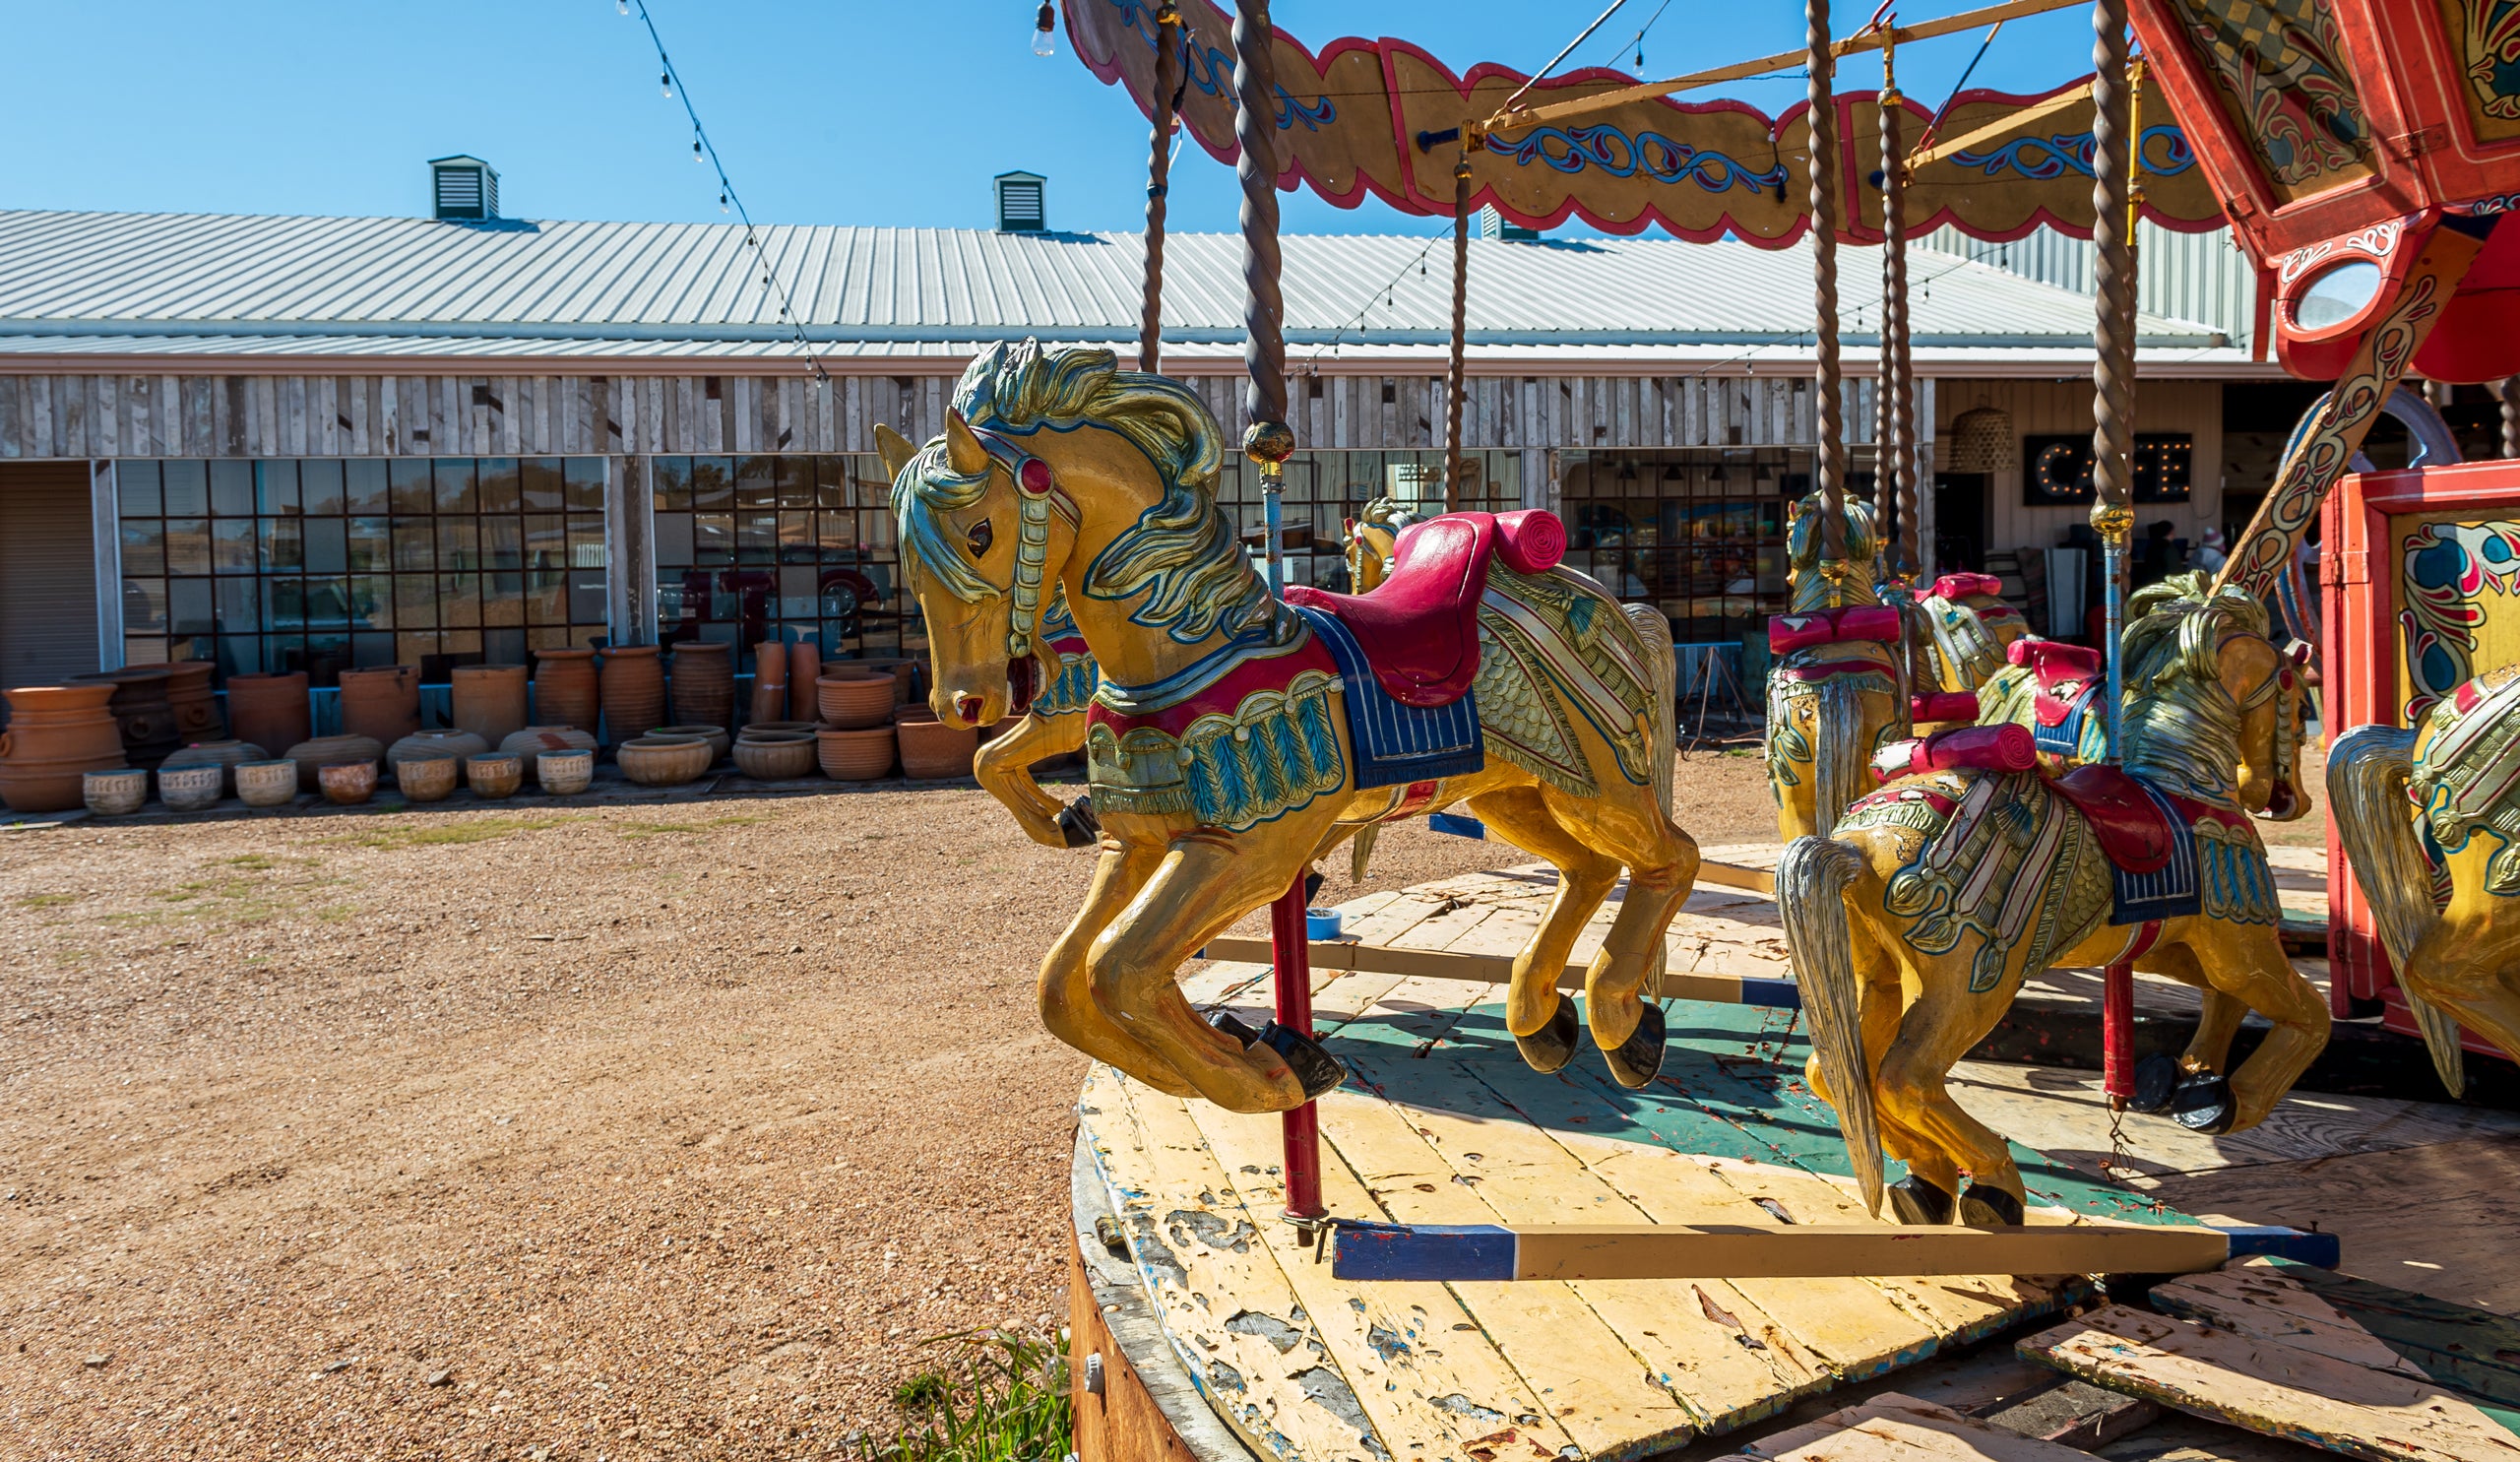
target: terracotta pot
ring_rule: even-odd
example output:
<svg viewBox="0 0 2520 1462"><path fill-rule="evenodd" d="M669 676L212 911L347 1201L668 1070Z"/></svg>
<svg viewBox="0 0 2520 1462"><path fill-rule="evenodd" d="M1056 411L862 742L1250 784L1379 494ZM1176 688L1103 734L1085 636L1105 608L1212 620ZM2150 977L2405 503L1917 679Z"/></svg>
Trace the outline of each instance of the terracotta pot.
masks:
<svg viewBox="0 0 2520 1462"><path fill-rule="evenodd" d="M387 745L419 731L419 678L416 667L391 666L341 671L338 678L342 729L344 734L364 735Z"/></svg>
<svg viewBox="0 0 2520 1462"><path fill-rule="evenodd" d="M556 795L572 795L583 792L591 785L595 768L595 752L591 749L540 750L532 759L533 774L545 793Z"/></svg>
<svg viewBox="0 0 2520 1462"><path fill-rule="evenodd" d="M456 729L470 731L482 739L484 748L493 747L529 724L527 674L525 666L460 666L450 672L450 724Z"/></svg>
<svg viewBox="0 0 2520 1462"><path fill-rule="evenodd" d="M859 781L880 779L890 772L895 758L896 744L895 729L888 723L869 729L821 728L817 730L819 763L826 774L836 780Z"/></svg>
<svg viewBox="0 0 2520 1462"><path fill-rule="evenodd" d="M595 750L598 743L592 734L570 726L536 726L527 728L504 738L496 750L519 754L530 768L534 757L542 751Z"/></svg>
<svg viewBox="0 0 2520 1462"><path fill-rule="evenodd" d="M788 647L789 715L793 716L811 711L812 707L799 701L809 696L818 679L821 667L819 645L813 641L801 640Z"/></svg>
<svg viewBox="0 0 2520 1462"><path fill-rule="evenodd" d="M738 740L760 735L801 731L809 734L819 729L820 723L809 721L764 721L748 725L738 732Z"/></svg>
<svg viewBox="0 0 2520 1462"><path fill-rule="evenodd" d="M440 750L413 753L406 756L395 765L396 781L403 795L412 802L434 802L448 797L458 785L461 763L456 755Z"/></svg>
<svg viewBox="0 0 2520 1462"><path fill-rule="evenodd" d="M354 805L368 801L376 789L378 771L374 761L354 761L321 765L318 770L319 787L324 796L336 805Z"/></svg>
<svg viewBox="0 0 2520 1462"><path fill-rule="evenodd" d="M503 799L516 793L524 781L524 758L518 753L501 751L476 754L464 758L465 779L474 795L490 799Z"/></svg>
<svg viewBox="0 0 2520 1462"><path fill-rule="evenodd" d="M189 744L226 739L226 726L211 683L216 667L205 661L172 662L162 667L169 673L165 691L178 735Z"/></svg>
<svg viewBox="0 0 2520 1462"><path fill-rule="evenodd" d="M644 735L665 720L665 691L663 669L658 646L610 646L600 656L600 695L605 741L616 746Z"/></svg>
<svg viewBox="0 0 2520 1462"><path fill-rule="evenodd" d="M169 672L163 667L151 666L73 676L74 683L110 683L114 688L108 711L115 719L126 758L134 766L155 767L183 743L168 697Z"/></svg>
<svg viewBox="0 0 2520 1462"><path fill-rule="evenodd" d="M555 649L536 652L533 688L533 715L536 725L571 727L592 735L598 731L600 708L598 681L593 649Z"/></svg>
<svg viewBox="0 0 2520 1462"><path fill-rule="evenodd" d="M216 763L168 769L161 766L157 775L159 799L168 810L185 812L201 810L215 805L220 798L226 780L226 768Z"/></svg>
<svg viewBox="0 0 2520 1462"><path fill-rule="evenodd" d="M237 739L270 748L291 747L312 737L308 675L303 670L282 673L239 673L226 678L227 718L230 733Z"/></svg>
<svg viewBox="0 0 2520 1462"><path fill-rule="evenodd" d="M262 747L234 739L220 739L193 743L171 753L160 763L160 770L215 764L225 770L224 788L227 795L235 795L233 768L241 762L266 760L270 754Z"/></svg>
<svg viewBox="0 0 2520 1462"><path fill-rule="evenodd" d="M762 641L754 647L753 721L778 720L788 716L789 657L787 646L779 640Z"/></svg>
<svg viewBox="0 0 2520 1462"><path fill-rule="evenodd" d="M731 736L723 726L704 724L690 724L660 727L653 730L650 737L670 736L697 736L709 742L712 748L712 765L724 758L730 748Z"/></svg>
<svg viewBox="0 0 2520 1462"><path fill-rule="evenodd" d="M904 776L916 781L971 777L979 739L974 728L945 725L931 716L901 721L896 726Z"/></svg>
<svg viewBox="0 0 2520 1462"><path fill-rule="evenodd" d="M67 811L84 805L84 773L123 768L126 764L121 735L109 709L116 687L110 683L19 687L6 692L12 718L0 733L0 802L19 812Z"/></svg>
<svg viewBox="0 0 2520 1462"><path fill-rule="evenodd" d="M267 807L286 805L299 795L299 772L296 762L284 758L239 763L232 771L238 797L248 806Z"/></svg>
<svg viewBox="0 0 2520 1462"><path fill-rule="evenodd" d="M459 758L490 751L493 744L472 731L460 730L422 731L404 736L391 744L386 753L386 763L400 780L402 762L443 756Z"/></svg>
<svg viewBox="0 0 2520 1462"><path fill-rule="evenodd" d="M615 750L616 761L626 779L643 786L671 786L686 784L705 774L716 753L705 737L650 735L627 741Z"/></svg>
<svg viewBox="0 0 2520 1462"><path fill-rule="evenodd" d="M688 641L677 643L672 656L670 697L673 716L677 723L732 726L734 715L731 643Z"/></svg>
<svg viewBox="0 0 2520 1462"><path fill-rule="evenodd" d="M83 801L92 813L102 816L119 816L134 813L146 802L151 775L144 769L132 768L83 773Z"/></svg>
<svg viewBox="0 0 2520 1462"><path fill-rule="evenodd" d="M739 739L734 745L732 753L735 764L745 775L761 781L786 781L805 777L815 768L817 756L817 737L810 731L771 732Z"/></svg>
<svg viewBox="0 0 2520 1462"><path fill-rule="evenodd" d="M822 723L842 730L861 730L888 724L896 700L897 684L890 676L826 670L816 683L817 705Z"/></svg>
<svg viewBox="0 0 2520 1462"><path fill-rule="evenodd" d="M284 754L299 765L301 790L320 791L319 769L324 766L365 763L372 767L382 759L384 747L373 738L353 735L339 735L311 739L290 747Z"/></svg>

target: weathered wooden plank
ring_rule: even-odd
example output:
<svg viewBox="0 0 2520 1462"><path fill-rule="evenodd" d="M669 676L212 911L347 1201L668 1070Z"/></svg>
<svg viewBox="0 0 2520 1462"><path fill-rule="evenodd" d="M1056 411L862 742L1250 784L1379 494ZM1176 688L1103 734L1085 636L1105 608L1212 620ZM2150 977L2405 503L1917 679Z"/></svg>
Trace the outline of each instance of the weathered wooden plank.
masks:
<svg viewBox="0 0 2520 1462"><path fill-rule="evenodd" d="M2520 1437L2469 1402L2437 1385L2390 1371L2372 1369L2278 1343L2112 1304L2019 1342L2020 1354L2112 1390L2139 1395L2212 1420L2377 1462L2488 1462L2520 1458Z"/></svg>
<svg viewBox="0 0 2520 1462"><path fill-rule="evenodd" d="M2429 1379L2505 1407L2520 1409L2520 1320L2327 1271L2254 1262L2165 1284L2151 1292L2156 1304L2167 1311L2377 1369L2393 1369Z"/></svg>
<svg viewBox="0 0 2520 1462"><path fill-rule="evenodd" d="M1799 1427L1768 1435L1744 1447L1741 1455L1769 1462L2088 1462L2091 1454L2052 1442L2017 1435L1930 1402L1897 1392L1883 1392L1855 1407L1837 1411Z"/></svg>

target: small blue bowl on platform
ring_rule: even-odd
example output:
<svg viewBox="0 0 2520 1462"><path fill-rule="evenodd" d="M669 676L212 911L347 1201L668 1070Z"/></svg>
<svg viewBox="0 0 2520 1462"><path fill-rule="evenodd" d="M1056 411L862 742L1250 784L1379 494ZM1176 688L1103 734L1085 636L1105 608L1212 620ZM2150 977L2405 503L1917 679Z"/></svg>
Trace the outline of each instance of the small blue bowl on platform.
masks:
<svg viewBox="0 0 2520 1462"><path fill-rule="evenodd" d="M1325 940L1338 938L1342 931L1342 915L1336 908L1326 909L1306 909L1306 936L1308 940Z"/></svg>

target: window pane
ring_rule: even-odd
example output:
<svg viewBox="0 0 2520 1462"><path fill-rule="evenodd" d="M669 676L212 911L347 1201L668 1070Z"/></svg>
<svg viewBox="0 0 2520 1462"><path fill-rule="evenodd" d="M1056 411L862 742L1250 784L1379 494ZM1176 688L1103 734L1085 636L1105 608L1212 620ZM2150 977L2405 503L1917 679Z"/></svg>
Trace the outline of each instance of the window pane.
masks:
<svg viewBox="0 0 2520 1462"><path fill-rule="evenodd" d="M393 621L398 629L433 628L436 624L437 583L433 576L421 574L406 574L394 578L394 599Z"/></svg>
<svg viewBox="0 0 2520 1462"><path fill-rule="evenodd" d="M602 518L591 515L572 515L567 519L568 565L573 568L601 570L605 564Z"/></svg>
<svg viewBox="0 0 2520 1462"><path fill-rule="evenodd" d="M343 463L331 460L309 460L297 464L300 477L302 511L309 515L339 514L343 512L344 477Z"/></svg>
<svg viewBox="0 0 2520 1462"><path fill-rule="evenodd" d="M438 459L433 463L435 506L439 513L471 514L477 511L476 471L473 459Z"/></svg>
<svg viewBox="0 0 2520 1462"><path fill-rule="evenodd" d="M164 529L161 521L127 519L120 524L121 541L120 555L122 571L126 578L161 575L165 570Z"/></svg>
<svg viewBox="0 0 2520 1462"><path fill-rule="evenodd" d="M210 464L211 512L220 516L251 516L254 511L254 476L252 464L241 461L215 461Z"/></svg>
<svg viewBox="0 0 2520 1462"><path fill-rule="evenodd" d="M793 456L782 456L774 459L774 469L777 487L777 505L784 508L811 508L815 502L814 463L812 458Z"/></svg>
<svg viewBox="0 0 2520 1462"><path fill-rule="evenodd" d="M438 579L439 604L439 624L442 628L476 627L480 624L480 585L478 576L472 574L443 574Z"/></svg>
<svg viewBox="0 0 2520 1462"><path fill-rule="evenodd" d="M426 518L398 518L393 521L393 565L397 570L426 572L435 568L433 548L434 534L432 521Z"/></svg>
<svg viewBox="0 0 2520 1462"><path fill-rule="evenodd" d="M480 565L479 529L478 520L471 517L455 518L442 517L437 520L437 563L441 570L477 570Z"/></svg>
<svg viewBox="0 0 2520 1462"><path fill-rule="evenodd" d="M563 511L564 493L559 458L527 458L520 461L523 508L530 514Z"/></svg>
<svg viewBox="0 0 2520 1462"><path fill-rule="evenodd" d="M555 570L565 568L567 551L565 520L557 516L532 516L524 519L526 565L531 568Z"/></svg>
<svg viewBox="0 0 2520 1462"><path fill-rule="evenodd" d="M209 511L206 463L198 461L167 461L162 466L165 510L169 516L206 516Z"/></svg>
<svg viewBox="0 0 2520 1462"><path fill-rule="evenodd" d="M167 593L165 581L158 578L126 579L123 588L123 619L125 631L163 634L167 629Z"/></svg>
<svg viewBox="0 0 2520 1462"><path fill-rule="evenodd" d="M696 457L691 459L691 502L695 510L726 511L734 505L733 460L725 457Z"/></svg>
<svg viewBox="0 0 2520 1462"><path fill-rule="evenodd" d="M687 511L691 506L691 459L684 457L659 457L651 460L651 489L654 508L659 513Z"/></svg>
<svg viewBox="0 0 2520 1462"><path fill-rule="evenodd" d="M305 567L304 520L295 518L265 518L260 521L262 571L266 573L302 571Z"/></svg>
<svg viewBox="0 0 2520 1462"><path fill-rule="evenodd" d="M162 514L162 478L159 464L153 461L128 461L117 463L115 471L116 490L120 514L131 517L155 517Z"/></svg>
<svg viewBox="0 0 2520 1462"><path fill-rule="evenodd" d="M606 615L606 582L602 572L579 569L570 571L570 591L569 615L572 623L582 625L603 625Z"/></svg>
<svg viewBox="0 0 2520 1462"><path fill-rule="evenodd" d="M211 570L211 555L208 520L200 518L184 518L167 520L165 534L166 568L172 574L208 574Z"/></svg>
<svg viewBox="0 0 2520 1462"><path fill-rule="evenodd" d="M567 570L560 568L529 570L526 575L527 616L530 623L537 625L559 625L567 623Z"/></svg>
<svg viewBox="0 0 2520 1462"><path fill-rule="evenodd" d="M772 561L777 533L777 514L770 511L745 511L736 515L737 556L739 562L750 564L764 564Z"/></svg>
<svg viewBox="0 0 2520 1462"><path fill-rule="evenodd" d="M730 514L695 514L692 519L694 546L693 562L705 566L721 566L734 562L734 520Z"/></svg>
<svg viewBox="0 0 2520 1462"><path fill-rule="evenodd" d="M489 568L513 570L523 568L522 523L514 517L485 517L480 521L481 550L484 564Z"/></svg>
<svg viewBox="0 0 2520 1462"><path fill-rule="evenodd" d="M373 459L347 461L344 466L345 483L345 512L363 514L382 514L390 511L388 463Z"/></svg>
<svg viewBox="0 0 2520 1462"><path fill-rule="evenodd" d="M564 490L567 510L573 511L601 512L604 505L604 490L606 479L605 459L598 457L568 458L564 465Z"/></svg>
<svg viewBox="0 0 2520 1462"><path fill-rule="evenodd" d="M298 513L300 509L298 464L293 461L261 461L254 464L257 511L267 516Z"/></svg>
<svg viewBox="0 0 2520 1462"><path fill-rule="evenodd" d="M381 521L371 519L347 520L329 518L303 519L301 525L304 536L304 566L308 572L339 574L350 568L347 533L362 525L372 526L381 532Z"/></svg>
<svg viewBox="0 0 2520 1462"><path fill-rule="evenodd" d="M231 634L244 634L259 631L262 627L259 609L261 581L250 577L216 580L216 607L220 632Z"/></svg>
<svg viewBox="0 0 2520 1462"><path fill-rule="evenodd" d="M482 587L482 623L486 626L521 626L526 622L525 613L523 575L519 571L479 575Z"/></svg>
<svg viewBox="0 0 2520 1462"><path fill-rule="evenodd" d="M255 521L249 516L235 519L216 519L213 523L213 547L214 571L222 574L255 572L258 566Z"/></svg>
<svg viewBox="0 0 2520 1462"><path fill-rule="evenodd" d="M430 512L434 505L429 464L426 460L397 459L388 464L392 511L398 514L424 514Z"/></svg>
<svg viewBox="0 0 2520 1462"><path fill-rule="evenodd" d="M168 580L168 620L170 632L179 635L209 634L214 629L212 581L206 578Z"/></svg>
<svg viewBox="0 0 2520 1462"><path fill-rule="evenodd" d="M657 562L661 570L687 565L693 562L693 543L692 519L687 513L659 514L654 523L654 544Z"/></svg>
<svg viewBox="0 0 2520 1462"><path fill-rule="evenodd" d="M746 456L735 459L735 506L739 508L766 508L776 506L775 459L767 456Z"/></svg>
<svg viewBox="0 0 2520 1462"><path fill-rule="evenodd" d="M359 575L348 579L348 616L354 628L389 629L395 625L393 580L383 575Z"/></svg>
<svg viewBox="0 0 2520 1462"><path fill-rule="evenodd" d="M479 461L479 508L484 514L513 513L519 511L522 505L522 490L517 461L511 458L486 458Z"/></svg>

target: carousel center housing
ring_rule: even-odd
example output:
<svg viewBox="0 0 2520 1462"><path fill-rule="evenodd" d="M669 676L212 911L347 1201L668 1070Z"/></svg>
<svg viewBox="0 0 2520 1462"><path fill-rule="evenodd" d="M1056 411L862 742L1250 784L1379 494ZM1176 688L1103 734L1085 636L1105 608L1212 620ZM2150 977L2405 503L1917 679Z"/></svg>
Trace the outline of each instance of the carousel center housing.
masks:
<svg viewBox="0 0 2520 1462"><path fill-rule="evenodd" d="M1142 256L1139 237L1046 229L1039 177L1000 178L998 228L766 227L761 238L828 379L816 379L735 225L534 221L501 217L488 164L463 157L432 163L434 213L400 219L0 211L0 685L172 659L214 659L224 673L411 663L433 683L464 663L524 663L533 650L587 642L819 637L826 656L917 649L872 429L884 421L917 441L941 431L954 381L974 352L999 340L1105 345L1134 361ZM1558 509L1578 567L1669 615L1676 644L1718 646L1756 684L1766 616L1784 605L1784 509L1810 482L1814 423L1808 254L1667 239L1524 237L1491 226L1470 244L1466 506ZM2061 632L2079 622L2072 538L2088 501L2090 246L2049 234L1995 246L1942 234L1911 256L1924 531L1937 566L1996 570ZM1371 499L1439 500L1451 249L1421 235L1287 237L1284 276L1295 455L1287 474L1293 577L1338 583L1337 527ZM2305 396L2251 353L2255 281L2225 235L2170 235L2146 225L2138 363L2138 514L2185 539L2246 515ZM1242 294L1235 237L1186 233L1167 240L1164 368L1193 384L1238 436ZM1855 481L1870 482L1877 252L1848 247L1841 262ZM1257 475L1229 456L1219 496L1257 535Z"/></svg>

